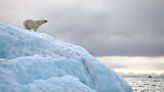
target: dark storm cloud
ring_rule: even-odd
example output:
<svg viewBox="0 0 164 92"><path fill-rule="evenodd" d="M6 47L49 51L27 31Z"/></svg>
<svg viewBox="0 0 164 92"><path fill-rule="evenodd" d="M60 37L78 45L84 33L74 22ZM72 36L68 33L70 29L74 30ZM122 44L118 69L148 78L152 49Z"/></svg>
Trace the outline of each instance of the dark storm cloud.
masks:
<svg viewBox="0 0 164 92"><path fill-rule="evenodd" d="M47 19L49 22L40 28L38 32L45 32L57 38L76 44L80 45L86 48L90 52L94 55L99 55L97 56L106 55L112 55L147 56L160 56L164 55L164 14L164 0L68 0L53 0L55 1L49 0L30 0L26 6L19 6L25 10L21 10L21 15L23 19L28 18L38 19L43 18ZM13 19L14 23L18 20Z"/></svg>

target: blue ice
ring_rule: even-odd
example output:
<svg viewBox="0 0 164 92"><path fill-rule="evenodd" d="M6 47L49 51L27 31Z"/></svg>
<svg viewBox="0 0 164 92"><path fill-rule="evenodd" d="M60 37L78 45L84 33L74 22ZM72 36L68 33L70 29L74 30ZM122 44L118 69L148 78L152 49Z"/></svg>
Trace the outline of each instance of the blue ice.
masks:
<svg viewBox="0 0 164 92"><path fill-rule="evenodd" d="M63 42L52 37L44 33L31 32L26 30L15 27L10 25L0 24L0 92L132 92L131 88L125 80L121 77L114 71L101 63L94 57L88 53L85 49L75 45L68 43Z"/></svg>

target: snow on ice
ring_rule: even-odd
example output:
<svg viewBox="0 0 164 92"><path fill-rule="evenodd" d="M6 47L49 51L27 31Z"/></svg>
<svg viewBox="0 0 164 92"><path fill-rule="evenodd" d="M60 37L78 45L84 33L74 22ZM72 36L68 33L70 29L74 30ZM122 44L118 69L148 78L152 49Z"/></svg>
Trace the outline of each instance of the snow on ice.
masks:
<svg viewBox="0 0 164 92"><path fill-rule="evenodd" d="M46 34L42 33L32 32L15 27L10 25L0 24L0 92L132 92L131 88L126 81L111 69L107 68L106 66L102 64L84 49L78 46L60 41Z"/></svg>

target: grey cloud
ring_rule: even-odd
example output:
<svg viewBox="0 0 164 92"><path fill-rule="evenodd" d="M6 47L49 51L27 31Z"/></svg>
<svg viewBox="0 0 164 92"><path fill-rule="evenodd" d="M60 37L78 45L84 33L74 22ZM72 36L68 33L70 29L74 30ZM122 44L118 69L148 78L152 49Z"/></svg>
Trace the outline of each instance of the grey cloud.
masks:
<svg viewBox="0 0 164 92"><path fill-rule="evenodd" d="M59 39L76 44L80 45L86 48L90 52L94 55L99 55L97 56L106 55L122 55L127 56L125 55L132 56L160 56L164 55L164 30L163 32L164 26L164 1L162 0L103 0L71 0L67 1L61 0L62 1L42 0L43 1L35 0L30 0L26 6L19 6L25 10L18 11L14 11L24 17L20 17L19 21L25 18L32 18L36 19L43 18L47 19L49 22L45 25L40 28L38 32L45 32ZM14 21L15 24L17 20L11 18L12 20L5 20L10 21ZM0 19L5 18L0 16Z"/></svg>
<svg viewBox="0 0 164 92"><path fill-rule="evenodd" d="M28 0L27 1L21 0L0 0L0 22L8 24L10 24L21 27L22 20L26 19L23 17L28 16L24 14L26 14L26 10L25 9L29 6L27 6L29 2Z"/></svg>

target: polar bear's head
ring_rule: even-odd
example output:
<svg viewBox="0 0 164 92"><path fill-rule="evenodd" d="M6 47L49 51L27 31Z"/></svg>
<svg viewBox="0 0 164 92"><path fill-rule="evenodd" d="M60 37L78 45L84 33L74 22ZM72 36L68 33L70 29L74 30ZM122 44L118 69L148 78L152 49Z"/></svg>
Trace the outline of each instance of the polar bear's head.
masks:
<svg viewBox="0 0 164 92"><path fill-rule="evenodd" d="M46 20L40 20L44 23L49 22Z"/></svg>
<svg viewBox="0 0 164 92"><path fill-rule="evenodd" d="M42 19L44 20L38 20L35 22L39 25L41 25L49 21Z"/></svg>

